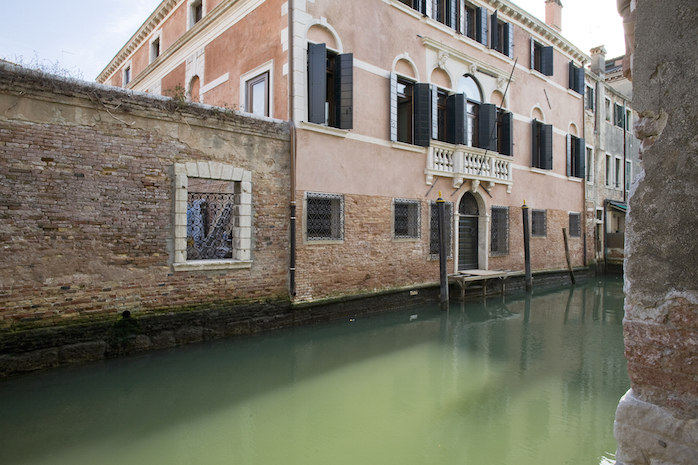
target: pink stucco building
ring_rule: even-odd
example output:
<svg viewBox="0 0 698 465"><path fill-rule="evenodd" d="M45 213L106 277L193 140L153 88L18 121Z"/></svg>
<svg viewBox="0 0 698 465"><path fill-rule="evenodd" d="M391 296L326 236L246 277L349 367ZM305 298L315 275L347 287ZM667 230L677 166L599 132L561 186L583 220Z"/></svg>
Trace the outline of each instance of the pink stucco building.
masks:
<svg viewBox="0 0 698 465"><path fill-rule="evenodd" d="M591 58L560 35L560 1L547 0L547 25L507 0L164 0L98 77L100 82L294 122L293 152L289 161L296 212L295 262L290 265L291 287L298 301L413 287L439 280L434 201L440 196L448 202L450 249L449 269L524 270L522 204L530 207L532 227L531 252L534 273L567 269L562 228L567 229L573 267L587 264L585 215L584 68Z"/></svg>

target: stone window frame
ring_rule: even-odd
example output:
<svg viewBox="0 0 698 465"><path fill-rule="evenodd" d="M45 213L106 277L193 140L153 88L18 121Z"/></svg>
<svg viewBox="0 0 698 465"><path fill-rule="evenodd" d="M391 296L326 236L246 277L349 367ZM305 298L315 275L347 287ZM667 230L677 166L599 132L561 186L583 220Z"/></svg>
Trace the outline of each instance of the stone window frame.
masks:
<svg viewBox="0 0 698 465"><path fill-rule="evenodd" d="M206 13L206 6L204 0L189 0L187 10L187 29L191 29L202 20ZM201 16L197 21L196 14L196 10L200 7L201 9Z"/></svg>
<svg viewBox="0 0 698 465"><path fill-rule="evenodd" d="M133 69L131 60L130 60L124 64L122 72L122 86L125 87L133 80Z"/></svg>
<svg viewBox="0 0 698 465"><path fill-rule="evenodd" d="M161 29L153 34L149 42L149 63L153 63L157 58L162 55L163 49L162 51Z"/></svg>
<svg viewBox="0 0 698 465"><path fill-rule="evenodd" d="M247 72L240 76L240 108L247 113L253 113L249 107L249 87L252 82L266 75L265 90L265 95L266 101L265 105L267 114L261 116L273 117L273 109L274 97L273 93L274 85L274 61L271 60Z"/></svg>
<svg viewBox="0 0 698 465"><path fill-rule="evenodd" d="M569 235L571 238L576 237L581 237L582 233L581 228L581 213L577 212L568 212L568 223Z"/></svg>
<svg viewBox="0 0 698 465"><path fill-rule="evenodd" d="M174 163L175 200L174 213L174 248L173 267L175 271L204 271L251 268L253 261L251 256L252 238L252 175L251 171L220 162L210 161L195 161L197 162ZM233 258L227 259L193 260L187 260L187 207L189 178L195 178L235 182L235 195L233 247Z"/></svg>
<svg viewBox="0 0 698 465"><path fill-rule="evenodd" d="M344 195L340 194L316 192L305 192L303 203L303 235L305 244L340 244L344 243L345 237L345 233L344 229L345 225L345 202ZM309 223L308 219L309 213L309 208L308 204L309 200L330 200L331 204L330 234L329 235L309 234Z"/></svg>

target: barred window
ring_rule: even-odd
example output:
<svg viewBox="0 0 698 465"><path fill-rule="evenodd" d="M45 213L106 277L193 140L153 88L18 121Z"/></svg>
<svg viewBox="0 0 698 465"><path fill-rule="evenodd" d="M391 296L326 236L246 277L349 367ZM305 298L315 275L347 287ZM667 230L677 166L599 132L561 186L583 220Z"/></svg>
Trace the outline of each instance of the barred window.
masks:
<svg viewBox="0 0 698 465"><path fill-rule="evenodd" d="M394 199L393 203L394 221L394 238L420 238L420 202L417 200Z"/></svg>
<svg viewBox="0 0 698 465"><path fill-rule="evenodd" d="M430 234L429 251L430 255L438 257L439 251L439 240L438 217L438 207L436 201L430 201ZM445 215L446 217L444 222L446 227L446 250L447 256L451 256L452 253L451 248L452 246L453 202L445 202Z"/></svg>
<svg viewBox="0 0 698 465"><path fill-rule="evenodd" d="M232 190L233 183L222 181L207 181L207 187L201 184L200 189L205 192L193 192L189 190L187 194L187 245L186 254L187 260L228 259L233 258L234 206L235 193L223 191ZM193 179L191 183L201 180Z"/></svg>
<svg viewBox="0 0 698 465"><path fill-rule="evenodd" d="M509 235L509 208L500 206L492 206L491 237L491 253L493 256L498 255L507 255L509 251L508 249Z"/></svg>
<svg viewBox="0 0 698 465"><path fill-rule="evenodd" d="M343 196L334 194L307 193L306 200L306 228L308 240L344 240L344 201Z"/></svg>
<svg viewBox="0 0 698 465"><path fill-rule="evenodd" d="M547 210L532 210L531 227L531 232L532 236L539 236L543 237L547 236Z"/></svg>
<svg viewBox="0 0 698 465"><path fill-rule="evenodd" d="M571 237L581 237L581 217L580 213L569 213L569 233Z"/></svg>

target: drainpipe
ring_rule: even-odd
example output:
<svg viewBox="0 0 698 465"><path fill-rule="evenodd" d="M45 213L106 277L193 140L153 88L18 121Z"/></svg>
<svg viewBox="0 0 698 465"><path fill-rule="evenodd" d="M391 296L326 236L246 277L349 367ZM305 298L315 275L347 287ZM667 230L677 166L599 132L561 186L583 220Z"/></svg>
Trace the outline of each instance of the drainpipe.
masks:
<svg viewBox="0 0 698 465"><path fill-rule="evenodd" d="M624 109L625 113L624 118L625 124L622 131L624 143L623 146L623 165L622 169L623 175L622 177L623 181L623 198L624 202L627 202L627 192L626 188L627 182L626 175L627 177L627 171L626 167L627 161L627 139L626 128L629 123L626 118L628 114L627 111L627 101L623 99L624 105Z"/></svg>
<svg viewBox="0 0 698 465"><path fill-rule="evenodd" d="M295 280L296 266L296 202L295 198L296 184L296 147L297 145L296 128L294 121L294 45L293 41L294 35L294 31L293 27L294 21L294 4L293 0L288 0L288 26L289 36L288 40L289 60L289 87L288 91L289 101L290 141L290 192L291 196L290 207L290 252L289 275L289 291L292 301L296 294L296 284Z"/></svg>
<svg viewBox="0 0 698 465"><path fill-rule="evenodd" d="M604 199L603 222L603 245L604 267L604 274L607 274L608 245L607 244L608 241L607 222L609 199Z"/></svg>
<svg viewBox="0 0 698 465"><path fill-rule="evenodd" d="M585 93L582 99L581 110L582 137L585 142L585 146L582 148L584 152L580 155L586 163L586 122L585 118L586 114L585 102L586 94L586 80L584 80L582 89ZM587 267L587 234L588 232L587 221L581 221L581 223L583 242L583 265ZM582 218L586 218L587 212L586 202L587 190L587 170L590 167L586 167L582 181L583 187L583 208L580 217ZM585 61L582 60L582 69L585 70Z"/></svg>

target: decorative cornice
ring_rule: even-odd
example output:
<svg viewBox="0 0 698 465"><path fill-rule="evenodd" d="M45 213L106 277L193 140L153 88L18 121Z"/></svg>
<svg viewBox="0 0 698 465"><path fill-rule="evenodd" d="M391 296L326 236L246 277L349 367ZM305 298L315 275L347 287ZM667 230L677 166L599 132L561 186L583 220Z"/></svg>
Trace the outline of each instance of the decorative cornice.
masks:
<svg viewBox="0 0 698 465"><path fill-rule="evenodd" d="M497 79L503 79L508 80L510 72L505 71L479 60L468 54L428 37L422 37L422 45L437 52L440 57L445 57L459 61L469 67L472 72L479 71L489 75ZM515 81L514 76L511 81Z"/></svg>

